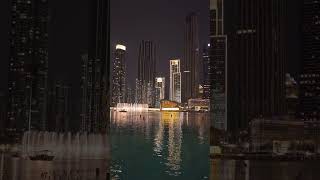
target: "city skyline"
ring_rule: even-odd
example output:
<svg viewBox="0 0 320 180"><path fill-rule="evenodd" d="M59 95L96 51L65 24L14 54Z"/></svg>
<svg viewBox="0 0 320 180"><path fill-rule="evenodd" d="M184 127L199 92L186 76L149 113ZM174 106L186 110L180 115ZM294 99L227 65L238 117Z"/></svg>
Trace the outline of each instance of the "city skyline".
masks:
<svg viewBox="0 0 320 180"><path fill-rule="evenodd" d="M295 179L312 180L320 175L317 164L320 158L320 1L306 0L292 2L285 0L207 0L199 2L192 0L179 0L173 1L151 0L90 0L75 2L40 0L11 0L4 4L10 9L3 14L8 18L6 24L0 31L0 37L7 32L5 40L0 42L0 59L7 59L0 62L0 179L40 179L47 178L112 179L165 179L256 180Z"/></svg>

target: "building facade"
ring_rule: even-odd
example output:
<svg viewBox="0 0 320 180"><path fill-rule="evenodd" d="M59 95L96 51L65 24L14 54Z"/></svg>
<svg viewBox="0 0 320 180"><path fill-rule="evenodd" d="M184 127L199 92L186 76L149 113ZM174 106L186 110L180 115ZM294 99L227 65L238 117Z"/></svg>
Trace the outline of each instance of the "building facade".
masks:
<svg viewBox="0 0 320 180"><path fill-rule="evenodd" d="M112 95L111 99L112 99L111 105L112 107L116 107L117 103L126 103L127 84L126 79L126 46L125 46L118 44L115 51L113 63L112 82Z"/></svg>
<svg viewBox="0 0 320 180"><path fill-rule="evenodd" d="M159 108L160 106L160 104L161 100L165 99L165 77L156 77L155 82L156 82L155 85L156 103L156 107Z"/></svg>
<svg viewBox="0 0 320 180"><path fill-rule="evenodd" d="M48 29L49 16L48 1L28 0L30 1L13 1L11 8L11 31L10 48L9 71L9 77L8 86L9 90L8 107L8 119L6 125L8 129L15 131L38 130L44 131L47 127L46 114L47 113L46 106L47 79L48 77L48 42L49 38Z"/></svg>
<svg viewBox="0 0 320 180"><path fill-rule="evenodd" d="M80 132L99 133L104 133L108 130L110 102L109 98L110 94L110 51L109 53L110 46L109 42L110 38L110 1L102 0L93 0L88 2L89 16L89 35L88 54L82 56L82 81L81 85L82 91L82 104L80 128Z"/></svg>
<svg viewBox="0 0 320 180"><path fill-rule="evenodd" d="M48 116L47 115L48 121L48 130L52 132L67 132L71 130L70 128L71 112L71 103L70 99L71 93L70 89L71 90L70 86L62 82L54 82L49 85L48 92L48 98L47 102Z"/></svg>
<svg viewBox="0 0 320 180"><path fill-rule="evenodd" d="M211 0L210 9L210 55L209 67L213 68L212 69L212 73L210 78L211 84L211 106L213 122L212 122L214 127L220 129L227 130L228 125L227 118L227 112L228 108L227 103L227 91L228 93L227 84L227 62L227 36L224 32L224 0Z"/></svg>
<svg viewBox="0 0 320 180"><path fill-rule="evenodd" d="M139 48L138 69L138 79L140 87L138 89L137 96L141 97L137 103L144 104L149 104L150 107L154 107L155 103L154 93L155 89L155 80L154 82L156 75L156 48L154 42L150 41L142 41Z"/></svg>
<svg viewBox="0 0 320 180"><path fill-rule="evenodd" d="M232 3L225 3L227 11L225 11L225 17L229 19L227 28L224 28L224 32L228 36L227 51L228 60L227 65L227 100L228 118L228 130L235 132L247 129L250 121L255 118L260 117L267 117L280 116L284 114L286 110L285 95L285 76L286 70L285 66L287 57L286 32L286 0L273 1L265 0L249 1L251 0L235 1Z"/></svg>
<svg viewBox="0 0 320 180"><path fill-rule="evenodd" d="M198 23L198 17L196 13L191 13L186 17L185 34L185 42L184 53L182 78L183 78L182 84L183 90L182 97L182 101L183 103L187 103L190 98L198 98L199 76L200 76L199 71L200 55Z"/></svg>
<svg viewBox="0 0 320 180"><path fill-rule="evenodd" d="M170 100L173 101L180 103L181 103L181 77L180 64L180 60L178 59L174 60L170 60Z"/></svg>
<svg viewBox="0 0 320 180"><path fill-rule="evenodd" d="M303 13L302 21L303 19L302 34L302 50L303 48L302 55L301 72L299 84L300 86L300 90L299 116L301 120L305 122L305 125L312 127L317 125L320 121L320 2L311 0L303 0ZM320 136L320 132L319 128L313 132L315 136Z"/></svg>
<svg viewBox="0 0 320 180"><path fill-rule="evenodd" d="M202 59L203 63L203 98L206 99L211 99L212 94L211 93L212 86L211 84L213 75L212 77L212 75L213 71L210 54L211 44L207 44L209 45L205 45L203 49Z"/></svg>

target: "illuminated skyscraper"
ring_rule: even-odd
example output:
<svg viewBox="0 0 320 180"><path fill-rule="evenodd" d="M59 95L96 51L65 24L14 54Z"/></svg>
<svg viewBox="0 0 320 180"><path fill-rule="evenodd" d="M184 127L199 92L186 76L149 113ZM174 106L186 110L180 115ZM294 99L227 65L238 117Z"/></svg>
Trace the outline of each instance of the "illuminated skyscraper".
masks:
<svg viewBox="0 0 320 180"><path fill-rule="evenodd" d="M112 82L112 102L111 106L116 107L117 103L126 103L126 93L127 89L126 84L126 47L122 45L118 44L116 47L113 63Z"/></svg>
<svg viewBox="0 0 320 180"><path fill-rule="evenodd" d="M165 78L163 77L157 77L155 80L156 101L156 107L160 107L160 101L164 99L165 99Z"/></svg>
<svg viewBox="0 0 320 180"><path fill-rule="evenodd" d="M110 74L110 54L109 50L110 30L110 1L106 0L88 0L89 16L89 35L88 55L82 57L83 62L82 65L83 69L82 76L82 106L80 129L83 132L97 133L106 132L108 129L109 108L110 102L108 97L110 89L110 84L109 80Z"/></svg>
<svg viewBox="0 0 320 180"><path fill-rule="evenodd" d="M8 83L9 93L8 118L7 127L13 129L21 131L28 130L46 130L47 126L46 115L46 96L47 88L48 66L48 26L49 18L48 1L44 0L40 1L36 0L30 0L26 1L12 1L11 12L11 33L10 48L9 71L9 79Z"/></svg>
<svg viewBox="0 0 320 180"><path fill-rule="evenodd" d="M299 115L302 120L309 126L315 126L316 122L320 122L320 1L310 0L303 0L303 24L302 35L303 39L302 66L302 73L300 77L300 96ZM314 136L320 137L320 130L314 132Z"/></svg>
<svg viewBox="0 0 320 180"><path fill-rule="evenodd" d="M210 48L208 68L209 78L211 82L209 95L211 99L211 109L213 113L213 124L215 128L227 130L227 68L227 37L224 33L224 12L223 14L224 6L224 0L211 0L210 9Z"/></svg>
<svg viewBox="0 0 320 180"><path fill-rule="evenodd" d="M199 88L199 66L200 60L198 27L198 18L196 13L190 13L186 18L185 35L185 39L184 58L182 62L183 67L182 82L183 91L182 96L182 102L185 103L191 98L197 98L198 96Z"/></svg>
<svg viewBox="0 0 320 180"><path fill-rule="evenodd" d="M211 61L212 59L210 56L210 50L211 45L209 43L207 46L206 44L203 50L202 58L203 62L203 98L206 99L211 99L212 93L211 91L212 87L212 77L213 69Z"/></svg>
<svg viewBox="0 0 320 180"><path fill-rule="evenodd" d="M180 60L178 59L174 60L170 60L170 99L171 101L175 101L179 103L181 103L181 77L180 64Z"/></svg>
<svg viewBox="0 0 320 180"><path fill-rule="evenodd" d="M140 101L137 103L147 104L151 107L153 107L155 102L154 96L155 86L154 87L155 82L154 82L156 74L156 49L154 43L151 41L142 41L139 48L138 69L138 80L141 87L137 89L139 89L138 96L141 97Z"/></svg>

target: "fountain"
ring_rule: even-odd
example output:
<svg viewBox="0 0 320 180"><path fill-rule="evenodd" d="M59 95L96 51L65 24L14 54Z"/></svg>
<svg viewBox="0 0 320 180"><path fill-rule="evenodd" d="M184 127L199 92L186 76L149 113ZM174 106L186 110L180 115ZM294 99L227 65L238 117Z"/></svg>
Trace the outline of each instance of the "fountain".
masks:
<svg viewBox="0 0 320 180"><path fill-rule="evenodd" d="M136 111L142 112L144 111L148 111L149 107L149 105L147 104L141 104L133 103L135 104L125 103L118 103L116 109L118 111L125 111L129 112Z"/></svg>
<svg viewBox="0 0 320 180"><path fill-rule="evenodd" d="M43 151L49 151L53 153L55 159L62 160L67 160L74 159L72 160L93 159L107 159L109 150L108 142L108 138L106 134L99 134L79 133L73 134L69 132L67 133L45 132L32 131L28 131L23 134L21 149L21 154L23 158L28 158L28 156L34 152Z"/></svg>

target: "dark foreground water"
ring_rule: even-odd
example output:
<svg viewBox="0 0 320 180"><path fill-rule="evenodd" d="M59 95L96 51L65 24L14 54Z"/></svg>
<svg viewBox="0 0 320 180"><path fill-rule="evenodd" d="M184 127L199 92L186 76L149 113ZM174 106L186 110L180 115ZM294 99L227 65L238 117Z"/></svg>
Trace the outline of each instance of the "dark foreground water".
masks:
<svg viewBox="0 0 320 180"><path fill-rule="evenodd" d="M247 161L231 160L211 160L211 173L210 180L320 180L320 162L316 161L267 161L263 160L257 161L253 161L245 160Z"/></svg>
<svg viewBox="0 0 320 180"><path fill-rule="evenodd" d="M209 132L210 122L207 114L203 113L155 112L135 113L128 113L112 112L111 135L111 144L112 142L111 153L112 158L111 167L112 180L196 180L209 179L209 171L210 163L208 158L209 150Z"/></svg>

